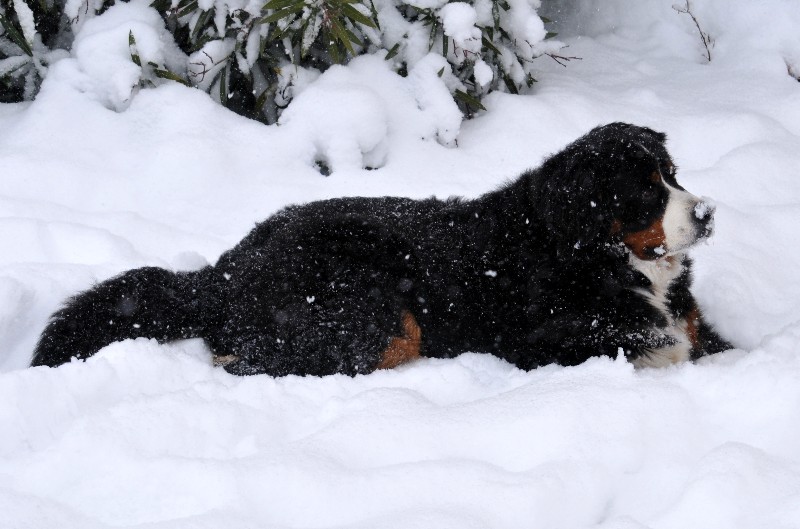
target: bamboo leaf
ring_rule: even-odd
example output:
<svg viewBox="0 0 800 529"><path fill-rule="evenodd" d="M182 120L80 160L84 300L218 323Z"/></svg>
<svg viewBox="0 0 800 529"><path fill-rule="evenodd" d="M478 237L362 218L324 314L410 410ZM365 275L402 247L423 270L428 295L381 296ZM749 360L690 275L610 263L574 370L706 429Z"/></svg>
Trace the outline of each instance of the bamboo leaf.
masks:
<svg viewBox="0 0 800 529"><path fill-rule="evenodd" d="M277 11L293 5L298 4L305 5L304 0L272 0L263 6L262 13L269 11Z"/></svg>
<svg viewBox="0 0 800 529"><path fill-rule="evenodd" d="M206 26L213 14L213 8L206 11L203 11L198 18L192 31L190 37L190 41L195 41L198 36L202 34L201 32Z"/></svg>
<svg viewBox="0 0 800 529"><path fill-rule="evenodd" d="M227 77L228 65L221 70L219 77L220 86L219 90L220 101L223 106L227 106L228 99L227 82Z"/></svg>
<svg viewBox="0 0 800 529"><path fill-rule="evenodd" d="M129 35L128 40L129 46L129 50L132 60L136 65L140 67L142 66L140 57L137 50L136 45L136 41L131 29L129 31Z"/></svg>
<svg viewBox="0 0 800 529"><path fill-rule="evenodd" d="M16 55L4 59L0 59L0 79L11 77L14 77L23 72L19 71L31 63L31 59L27 56L23 55Z"/></svg>
<svg viewBox="0 0 800 529"><path fill-rule="evenodd" d="M429 51L433 49L439 26L438 20L434 19L431 25L431 28L429 40Z"/></svg>
<svg viewBox="0 0 800 529"><path fill-rule="evenodd" d="M456 98L464 103L473 110L487 110L478 99L460 90L456 90L454 94Z"/></svg>
<svg viewBox="0 0 800 529"><path fill-rule="evenodd" d="M178 11L177 15L179 19L193 12L198 9L198 5L197 0L192 0L182 6L181 5L183 2L178 6Z"/></svg>
<svg viewBox="0 0 800 529"><path fill-rule="evenodd" d="M545 36L545 40L554 38L555 37L559 34L555 32L547 32Z"/></svg>
<svg viewBox="0 0 800 529"><path fill-rule="evenodd" d="M364 47L364 42L361 41L355 33L349 29L349 28L345 27L343 28L346 34L349 39L349 41L359 46Z"/></svg>
<svg viewBox="0 0 800 529"><path fill-rule="evenodd" d="M33 52L30 46L21 33L13 24L13 23L2 14L0 14L0 23L5 30L6 34L15 44L21 48L23 52L29 56L33 57Z"/></svg>
<svg viewBox="0 0 800 529"><path fill-rule="evenodd" d="M189 82L185 79L174 73L170 71L165 69L155 68L154 72L157 77L174 81L178 82L187 86L189 86Z"/></svg>
<svg viewBox="0 0 800 529"><path fill-rule="evenodd" d="M328 43L327 48L332 61L336 64L340 64L344 61L340 53L339 47L337 44L337 39L332 30L327 30L323 36L324 40Z"/></svg>
<svg viewBox="0 0 800 529"><path fill-rule="evenodd" d="M377 29L381 30L380 23L377 10L374 4L373 0L369 0L369 4L370 11L372 15L372 18L376 24L377 28Z"/></svg>
<svg viewBox="0 0 800 529"><path fill-rule="evenodd" d="M303 28L301 47L301 56L305 56L310 50L318 36L322 25L322 21L320 17L318 17L316 12L311 14L311 15L304 29Z"/></svg>
<svg viewBox="0 0 800 529"><path fill-rule="evenodd" d="M330 18L331 31L336 40L342 43L351 55L351 56L355 56L356 54L351 42L347 34L344 29L336 18Z"/></svg>
<svg viewBox="0 0 800 529"><path fill-rule="evenodd" d="M297 13L303 10L306 6L301 2L296 4L275 12L269 15L263 17L257 20L256 23L265 24L273 23Z"/></svg>
<svg viewBox="0 0 800 529"><path fill-rule="evenodd" d="M401 43L398 42L390 49L385 58L385 60L390 60L396 56L399 52L401 44Z"/></svg>
<svg viewBox="0 0 800 529"><path fill-rule="evenodd" d="M171 2L168 0L154 0L149 6L161 12L168 11L171 6Z"/></svg>
<svg viewBox="0 0 800 529"><path fill-rule="evenodd" d="M372 19L360 12L349 4L342 4L342 13L347 17L353 21L366 26L377 29L377 25Z"/></svg>
<svg viewBox="0 0 800 529"><path fill-rule="evenodd" d="M519 91L516 85L511 79L508 75L503 75L502 78L506 87L511 94L517 94L520 92Z"/></svg>

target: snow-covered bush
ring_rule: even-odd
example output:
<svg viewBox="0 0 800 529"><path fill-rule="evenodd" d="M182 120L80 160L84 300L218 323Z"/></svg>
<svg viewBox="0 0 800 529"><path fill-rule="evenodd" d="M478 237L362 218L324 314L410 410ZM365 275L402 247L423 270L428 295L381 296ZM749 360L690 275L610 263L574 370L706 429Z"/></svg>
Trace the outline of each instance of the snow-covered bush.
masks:
<svg viewBox="0 0 800 529"><path fill-rule="evenodd" d="M466 115L482 108L481 98L492 90L516 92L534 82L530 61L543 54L556 52L561 46L544 27L545 21L537 15L538 0L156 0L149 4L160 13L179 48L188 55L188 71L174 71L163 64L142 63L135 46L135 36L130 39L132 61L139 59L143 87L155 78L177 79L209 92L219 102L238 113L273 124L294 96L295 82L301 77L313 77L335 64L341 64L358 55L381 54L399 75L407 76L431 51L447 59L438 73L442 83ZM32 99L50 61L68 51L87 20L106 11L115 0L0 0L0 83L1 100Z"/></svg>
<svg viewBox="0 0 800 529"><path fill-rule="evenodd" d="M50 63L67 55L67 49L71 43L71 33L65 30L69 23L65 16L63 3L49 1L0 0L0 102L8 102L33 99ZM96 8L103 9L103 1Z"/></svg>
<svg viewBox="0 0 800 529"><path fill-rule="evenodd" d="M544 28L544 22L536 13L540 0L476 0L453 2L445 0L156 0L153 4L163 15L182 49L190 54L189 82L209 91L223 104L240 113L273 123L292 96L294 72L299 69L321 72L354 56L382 52L400 74L405 75L431 51L442 54L459 82L447 87L467 115L481 107L480 98L490 91L499 89L515 92L534 81L529 63L541 54L553 52L561 47Z"/></svg>

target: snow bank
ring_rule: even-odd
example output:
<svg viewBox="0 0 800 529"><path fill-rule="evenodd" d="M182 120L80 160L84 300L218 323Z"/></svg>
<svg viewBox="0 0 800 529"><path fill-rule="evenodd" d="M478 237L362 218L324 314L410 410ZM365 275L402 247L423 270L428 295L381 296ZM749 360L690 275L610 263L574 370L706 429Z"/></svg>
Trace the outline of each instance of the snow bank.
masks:
<svg viewBox="0 0 800 529"><path fill-rule="evenodd" d="M158 12L142 0L137 0L127 3L119 3L112 6L103 15L92 18L82 24L75 37L72 50L79 71L89 78L75 81L96 94L100 101L110 108L119 111L127 108L143 76L143 69L150 63L167 68L179 75L185 75L187 59L174 42ZM135 47L129 46L130 34L135 39ZM136 64L131 57L138 54L140 64Z"/></svg>
<svg viewBox="0 0 800 529"><path fill-rule="evenodd" d="M296 138L296 142L312 148L303 155L308 164L321 163L334 171L382 168L388 161L390 144L398 141L435 140L444 145L453 146L460 130L462 116L448 89L448 84L460 84L450 72L450 66L443 57L431 53L417 63L406 79L394 73L382 56L364 56L356 58L346 67L334 66L312 82L292 84L294 99L281 116L280 123L285 129L285 135ZM285 70L291 71L295 66L286 65Z"/></svg>
<svg viewBox="0 0 800 529"><path fill-rule="evenodd" d="M111 78L82 71L76 57L54 63L36 102L0 106L0 392L0 527L43 528L349 527L687 529L788 528L800 526L800 281L800 238L795 227L800 219L800 87L781 62L798 52L791 3L773 0L756 4L694 0L698 16L717 40L712 63L705 63L691 22L664 3L609 1L587 4L592 16L574 6L585 35L568 39L569 54L584 58L565 67L543 61L531 96L492 95L484 101L489 111L463 124L447 105L435 56L401 79L379 57L364 58L312 80L297 75L295 101L280 126L266 127L227 112L201 92L172 83L138 93L122 113L107 109ZM149 264L184 270L212 262L260 219L286 204L340 195L473 196L495 187L598 124L618 119L666 130L683 185L716 203L716 236L695 251L697 296L706 314L740 349L672 369L634 371L624 362L600 357L575 368L549 366L526 374L488 355L468 354L453 360L423 360L393 371L352 378L236 378L210 366L208 350L197 340L162 346L146 339L112 344L91 360L54 369L24 369L45 319L67 296L127 268ZM140 3L120 25L125 44L109 61L109 72L123 72L128 27L147 11ZM336 167L330 178L321 177L313 164L322 158Z"/></svg>

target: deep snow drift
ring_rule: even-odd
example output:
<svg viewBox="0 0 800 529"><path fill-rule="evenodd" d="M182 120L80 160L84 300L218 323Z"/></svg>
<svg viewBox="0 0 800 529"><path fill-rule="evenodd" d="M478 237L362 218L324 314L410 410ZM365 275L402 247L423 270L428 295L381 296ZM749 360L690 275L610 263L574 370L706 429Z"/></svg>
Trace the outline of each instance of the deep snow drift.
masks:
<svg viewBox="0 0 800 529"><path fill-rule="evenodd" d="M300 94L277 127L265 127L227 112L201 92L172 84L122 97L107 72L126 76L123 48L103 57L104 72L87 71L80 54L98 54L87 35L81 53L54 65L35 103L0 106L0 475L0 528L202 527L495 528L800 528L800 234L800 84L786 72L800 70L800 8L788 1L695 0L696 15L716 40L709 65L692 21L660 0L576 2L561 30L568 54L580 57L565 68L541 58L539 82L527 96L493 95L485 102L489 111L464 124L428 81L441 67L433 56L405 80L394 75L380 58L366 58L298 83ZM625 120L665 131L684 187L717 203L716 237L696 250L696 295L709 318L740 349L666 370L636 370L619 359L598 358L574 368L550 366L526 373L487 355L469 354L453 360L425 360L391 371L352 378L236 378L210 365L208 350L197 340L162 346L146 339L112 344L91 360L55 368L24 369L47 316L69 295L128 268L149 264L187 270L213 261L256 222L288 203L342 195L475 196L518 174L597 124ZM99 43L126 30L110 23L90 28ZM335 169L326 179L314 167L321 160ZM135 8L137 25L153 22Z"/></svg>

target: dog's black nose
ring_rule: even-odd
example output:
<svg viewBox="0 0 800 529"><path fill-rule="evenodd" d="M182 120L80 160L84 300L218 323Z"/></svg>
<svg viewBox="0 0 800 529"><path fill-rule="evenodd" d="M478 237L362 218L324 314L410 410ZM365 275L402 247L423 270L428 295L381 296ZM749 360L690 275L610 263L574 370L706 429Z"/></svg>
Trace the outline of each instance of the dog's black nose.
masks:
<svg viewBox="0 0 800 529"><path fill-rule="evenodd" d="M699 235L702 237L710 236L713 228L713 218L716 207L711 203L704 201L700 201L695 205L693 213L694 213L694 219L699 229Z"/></svg>

